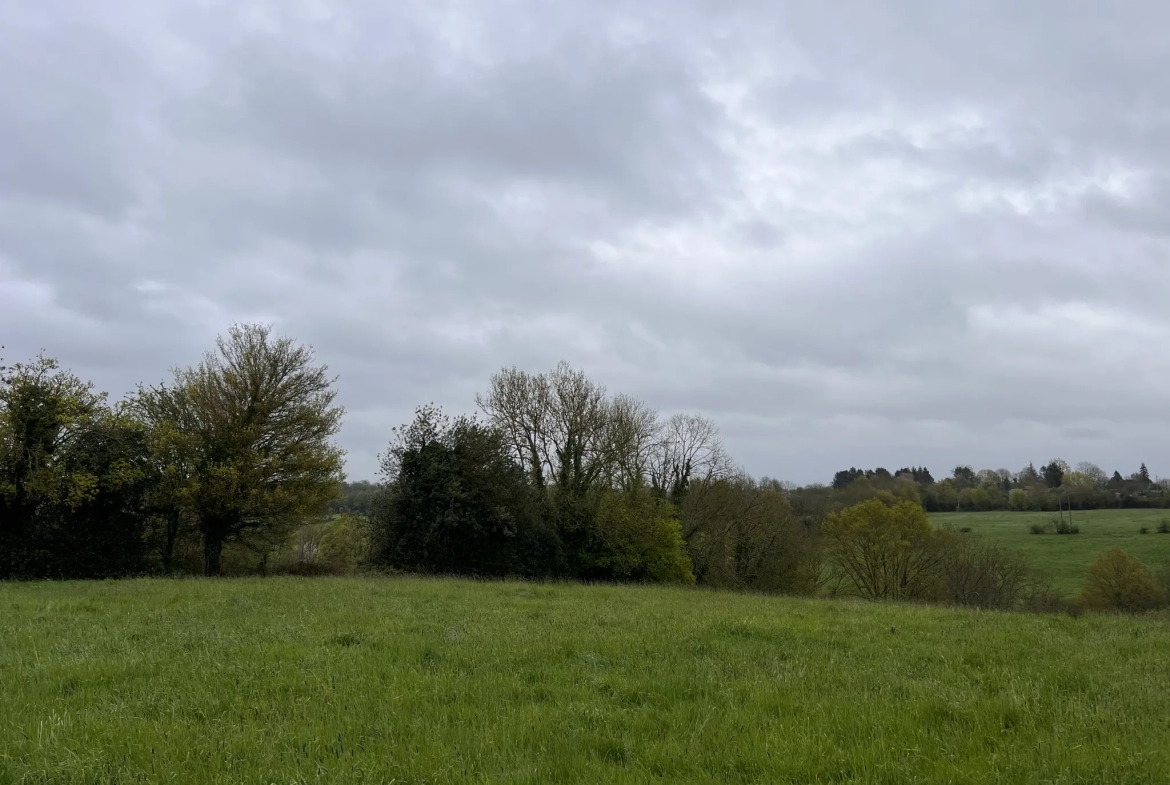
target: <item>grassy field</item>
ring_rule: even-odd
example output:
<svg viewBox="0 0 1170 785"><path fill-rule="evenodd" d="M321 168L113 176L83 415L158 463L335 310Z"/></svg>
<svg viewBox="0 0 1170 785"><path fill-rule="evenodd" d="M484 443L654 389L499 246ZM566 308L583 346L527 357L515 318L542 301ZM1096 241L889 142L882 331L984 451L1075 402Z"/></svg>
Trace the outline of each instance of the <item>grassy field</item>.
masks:
<svg viewBox="0 0 1170 785"><path fill-rule="evenodd" d="M1031 534L1029 528L1032 523L1048 523L1057 513L1042 512L935 513L929 517L938 526L968 527L985 538L1027 553L1035 565L1049 574L1056 586L1069 596L1077 595L1082 589L1089 566L1102 551L1116 544L1155 570L1170 564L1170 534L1157 534L1158 523L1164 519L1170 520L1170 510L1160 509L1074 511L1074 522L1081 529L1078 535ZM1139 534L1143 526L1149 528L1150 534Z"/></svg>
<svg viewBox="0 0 1170 785"><path fill-rule="evenodd" d="M822 600L795 600L665 588L560 586L417 579L269 579L0 584L0 783L249 782L543 783L748 782L787 783L1170 783L1170 617L1038 616Z"/></svg>

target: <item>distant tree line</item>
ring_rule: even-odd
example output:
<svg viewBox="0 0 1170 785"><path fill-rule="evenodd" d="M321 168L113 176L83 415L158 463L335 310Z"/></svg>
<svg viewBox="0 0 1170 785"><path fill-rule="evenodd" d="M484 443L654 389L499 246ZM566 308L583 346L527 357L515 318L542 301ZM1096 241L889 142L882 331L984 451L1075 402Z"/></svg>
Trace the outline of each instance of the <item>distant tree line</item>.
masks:
<svg viewBox="0 0 1170 785"><path fill-rule="evenodd" d="M904 468L892 473L883 468L864 470L853 468L837 472L829 486L811 486L800 491L812 494L826 491L840 506L884 495L917 501L929 512L1008 510L1023 511L1055 511L1061 509L1094 509L1105 508L1170 507L1169 483L1154 481L1143 462L1137 471L1124 477L1116 470L1111 476L1094 464L1083 461L1074 468L1063 460L1054 459L1037 469L1032 463L1016 473L1005 469L976 471L965 465L956 466L950 476L936 482L927 468Z"/></svg>

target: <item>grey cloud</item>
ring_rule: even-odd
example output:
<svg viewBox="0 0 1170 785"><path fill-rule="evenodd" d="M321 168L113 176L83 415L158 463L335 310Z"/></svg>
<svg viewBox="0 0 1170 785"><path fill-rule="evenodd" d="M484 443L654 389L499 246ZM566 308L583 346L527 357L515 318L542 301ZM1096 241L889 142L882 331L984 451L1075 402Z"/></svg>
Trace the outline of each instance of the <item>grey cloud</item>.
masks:
<svg viewBox="0 0 1170 785"><path fill-rule="evenodd" d="M375 3L362 0L168 4L55 0L0 13L0 339L11 358L45 349L116 395L197 357L233 319L264 319L312 344L339 375L351 474L370 477L391 429L427 400L468 411L490 372L509 364L542 371L563 358L665 410L699 410L720 422L733 453L752 471L799 481L824 480L847 464L1020 465L1058 455L1132 472L1136 460L1168 472L1167 429L1156 417L1170 369L1159 348L1169 330L1165 186L1170 174L1164 73L1170 53L1158 36L1170 14L1155 2L1121 3L1105 18L1090 4L784 3Z"/></svg>

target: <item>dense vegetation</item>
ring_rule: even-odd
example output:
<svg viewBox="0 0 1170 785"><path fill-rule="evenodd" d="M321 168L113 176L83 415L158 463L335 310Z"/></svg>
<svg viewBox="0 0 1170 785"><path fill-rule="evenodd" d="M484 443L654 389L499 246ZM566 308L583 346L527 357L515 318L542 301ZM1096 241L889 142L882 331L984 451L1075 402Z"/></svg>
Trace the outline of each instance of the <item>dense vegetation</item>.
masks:
<svg viewBox="0 0 1170 785"><path fill-rule="evenodd" d="M200 362L113 404L47 357L0 371L0 578L76 578L185 573L345 572L370 567L418 573L686 584L795 595L854 595L872 599L929 601L992 608L1061 608L1060 592L1018 551L931 525L924 510L980 510L1001 506L1057 510L1059 533L1077 533L1072 511L1106 502L1124 507L1165 503L1165 489L1142 467L1127 480L1084 463L1074 470L1057 460L1015 474L959 468L937 483L925 467L839 472L831 485L799 488L746 475L727 455L713 422L694 414L661 415L636 398L613 393L565 363L544 374L504 368L475 400L481 417L449 416L429 405L393 433L378 482L343 483L341 450L333 443L344 413L335 403L335 382L309 349L258 324L234 326ZM1160 605L1166 597L1155 579L1141 604L1086 589L1085 605L1100 607L1104 595L1128 611ZM1149 583L1140 571L1125 570L1126 580Z"/></svg>
<svg viewBox="0 0 1170 785"><path fill-rule="evenodd" d="M678 588L423 580L273 578L230 581L142 580L116 582L0 584L0 782L428 782L538 783L564 782L1164 783L1170 779L1170 671L1165 667L1170 631L1166 616L1027 616L906 605L775 598Z"/></svg>
<svg viewBox="0 0 1170 785"><path fill-rule="evenodd" d="M1017 472L1002 469L974 471L970 466L957 466L949 477L936 482L928 469L921 467L902 468L892 473L883 468L864 470L853 468L837 472L826 492L830 495L849 498L866 497L884 492L918 501L930 512L1011 510L1016 511L1059 511L1063 509L1092 509L1170 507L1169 483L1152 478L1145 464L1126 478L1117 470L1111 476L1094 464L1083 461L1074 469L1062 459L1053 459L1038 469L1032 464Z"/></svg>

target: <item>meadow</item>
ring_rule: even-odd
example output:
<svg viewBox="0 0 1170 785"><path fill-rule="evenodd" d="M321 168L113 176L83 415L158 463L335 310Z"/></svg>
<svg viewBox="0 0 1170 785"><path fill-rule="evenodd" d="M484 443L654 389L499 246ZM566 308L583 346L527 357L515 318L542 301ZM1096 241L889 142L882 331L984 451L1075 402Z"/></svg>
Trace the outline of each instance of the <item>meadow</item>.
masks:
<svg viewBox="0 0 1170 785"><path fill-rule="evenodd" d="M1033 564L1046 573L1061 592L1071 597L1081 593L1089 565L1110 546L1119 546L1156 571L1170 567L1170 534L1158 534L1160 521L1170 521L1170 509L1101 509L1073 512L1073 522L1081 529L1078 535L1059 535L1052 533L1037 535L1030 533L1030 526L1035 523L1046 524L1056 516L1056 512L933 513L929 516L936 526L958 529L965 527L988 540L1026 553ZM1139 533L1143 527L1149 529L1147 534Z"/></svg>
<svg viewBox="0 0 1170 785"><path fill-rule="evenodd" d="M1170 781L1170 616L1044 616L829 600L803 600L662 587L565 585L408 578L266 578L0 584L0 783L256 782L535 783L755 782L782 783L1164 783Z"/></svg>

